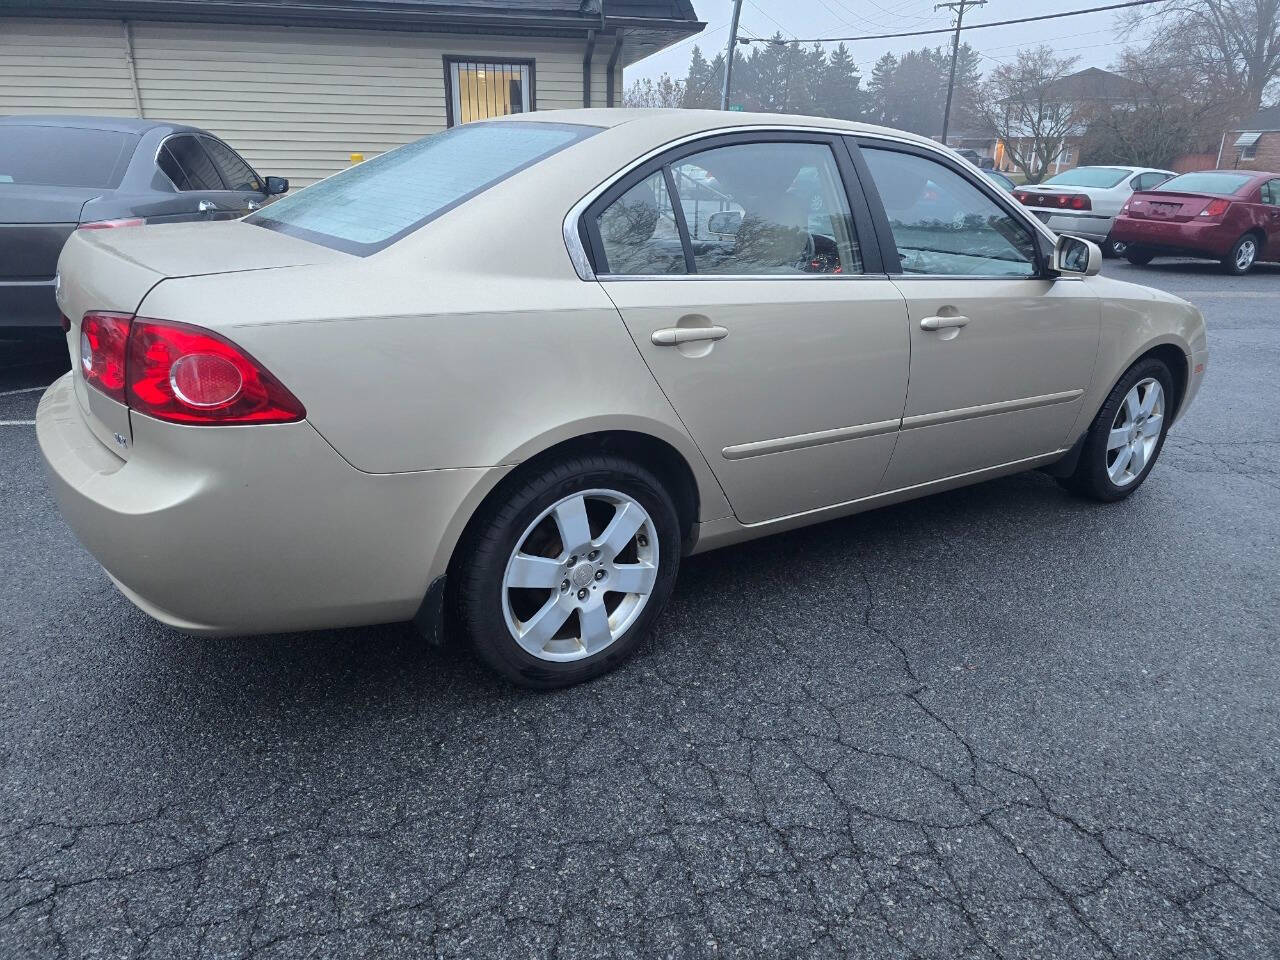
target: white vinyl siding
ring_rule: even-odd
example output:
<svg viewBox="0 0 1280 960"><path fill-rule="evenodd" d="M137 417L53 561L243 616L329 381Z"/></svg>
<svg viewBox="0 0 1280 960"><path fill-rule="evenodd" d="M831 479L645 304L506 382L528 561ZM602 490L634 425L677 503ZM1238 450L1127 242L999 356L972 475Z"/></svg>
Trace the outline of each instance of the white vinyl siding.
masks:
<svg viewBox="0 0 1280 960"><path fill-rule="evenodd" d="M136 106L127 64L124 24L120 21L0 19L0 114L64 113L121 116L136 116Z"/></svg>
<svg viewBox="0 0 1280 960"><path fill-rule="evenodd" d="M533 59L536 110L581 107L583 41L318 28L132 22L133 48L144 117L192 124L210 130L231 144L263 175L282 175L300 187L348 166L352 152L370 157L446 127L444 57ZM0 85L0 113L44 112L137 115L127 64L123 22L0 19L0 65L6 82ZM605 106L608 44L596 44L592 74L592 106Z"/></svg>

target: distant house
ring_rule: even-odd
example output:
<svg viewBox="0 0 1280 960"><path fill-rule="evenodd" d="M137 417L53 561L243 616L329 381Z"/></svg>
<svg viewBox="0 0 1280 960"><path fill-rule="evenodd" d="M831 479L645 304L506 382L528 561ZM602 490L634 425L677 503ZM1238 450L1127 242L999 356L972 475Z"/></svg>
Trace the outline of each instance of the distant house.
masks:
<svg viewBox="0 0 1280 960"><path fill-rule="evenodd" d="M0 4L0 115L41 113L133 116L190 123L217 133L264 173L279 174L302 186L349 165L353 153L370 157L451 125L496 115L569 107L621 105L623 67L703 29L687 0L224 0L3 0Z"/></svg>
<svg viewBox="0 0 1280 960"><path fill-rule="evenodd" d="M1149 95L1141 85L1119 74L1094 67L1057 79L1043 89L1046 104L1066 106L1078 122L1066 139L1060 152L1050 165L1046 175L1053 175L1077 166L1080 161L1080 150L1087 123L1096 114L1115 107L1132 107L1145 101ZM996 169L1010 171L1016 168L1009 158L1008 145L1002 141L993 141L992 152ZM1014 142L1021 151L1034 143L1034 137L1014 138Z"/></svg>
<svg viewBox="0 0 1280 960"><path fill-rule="evenodd" d="M1241 124L1239 128L1224 133L1217 166L1266 171L1280 171L1280 104L1260 110Z"/></svg>

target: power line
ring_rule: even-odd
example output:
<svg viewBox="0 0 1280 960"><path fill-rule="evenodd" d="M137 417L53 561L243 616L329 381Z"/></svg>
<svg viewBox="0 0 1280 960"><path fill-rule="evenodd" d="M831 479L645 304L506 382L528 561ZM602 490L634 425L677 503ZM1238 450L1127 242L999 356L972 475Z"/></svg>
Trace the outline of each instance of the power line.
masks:
<svg viewBox="0 0 1280 960"><path fill-rule="evenodd" d="M1042 21L1118 9L1128 8L1166 2L1168 0L1127 0L1127 2L1117 3L1071 11L1021 18L967 25L962 29L971 30ZM953 33L954 27L871 35L794 39L787 42L808 43L848 42L899 38ZM754 41L743 38L738 42L775 42L773 41Z"/></svg>

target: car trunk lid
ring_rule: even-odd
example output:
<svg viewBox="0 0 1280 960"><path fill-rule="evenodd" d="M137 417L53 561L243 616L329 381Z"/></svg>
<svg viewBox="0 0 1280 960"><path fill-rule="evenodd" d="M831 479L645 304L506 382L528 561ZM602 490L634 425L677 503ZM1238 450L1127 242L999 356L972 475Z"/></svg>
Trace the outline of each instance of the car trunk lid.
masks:
<svg viewBox="0 0 1280 960"><path fill-rule="evenodd" d="M135 315L149 291L167 279L275 269L349 259L347 255L276 232L235 221L77 231L68 241L58 262L57 301L69 324L67 339L77 398L94 435L126 460L133 442L128 408L86 385L81 366L81 320L90 310Z"/></svg>
<svg viewBox="0 0 1280 960"><path fill-rule="evenodd" d="M48 280L54 277L59 253L68 236L75 230L85 204L102 193L101 189L8 184L0 184L0 280Z"/></svg>
<svg viewBox="0 0 1280 960"><path fill-rule="evenodd" d="M1176 222L1187 222L1198 216L1215 199L1231 200L1231 196L1223 196L1165 191L1149 191L1135 193L1128 202L1127 214L1131 219Z"/></svg>

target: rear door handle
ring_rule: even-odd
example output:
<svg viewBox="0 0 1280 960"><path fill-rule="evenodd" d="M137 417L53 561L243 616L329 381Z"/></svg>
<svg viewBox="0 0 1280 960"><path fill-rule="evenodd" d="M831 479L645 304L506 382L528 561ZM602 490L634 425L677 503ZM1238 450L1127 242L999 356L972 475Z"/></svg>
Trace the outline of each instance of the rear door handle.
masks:
<svg viewBox="0 0 1280 960"><path fill-rule="evenodd" d="M654 331L651 336L652 343L656 345L677 345L685 343L700 341L719 341L728 336L729 330L721 326L706 326L702 327L677 327L665 328Z"/></svg>
<svg viewBox="0 0 1280 960"><path fill-rule="evenodd" d="M969 318L957 315L955 316L932 316L924 318L920 321L920 328L927 331L935 331L948 328L959 328L968 324Z"/></svg>
<svg viewBox="0 0 1280 960"><path fill-rule="evenodd" d="M214 202L207 200L200 200L197 207L198 212L202 213L215 212L220 210L219 206Z"/></svg>

